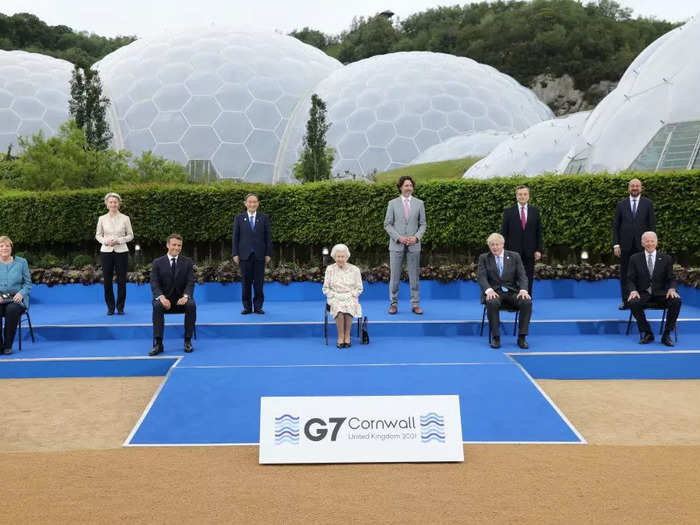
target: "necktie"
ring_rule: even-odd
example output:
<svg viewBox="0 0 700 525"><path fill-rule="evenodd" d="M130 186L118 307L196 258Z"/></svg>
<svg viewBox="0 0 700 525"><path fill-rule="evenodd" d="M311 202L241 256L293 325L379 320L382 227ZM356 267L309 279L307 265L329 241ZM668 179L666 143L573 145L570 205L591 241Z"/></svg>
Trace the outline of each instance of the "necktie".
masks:
<svg viewBox="0 0 700 525"><path fill-rule="evenodd" d="M404 199L404 212L406 220L408 220L410 212L409 203L408 199Z"/></svg>
<svg viewBox="0 0 700 525"><path fill-rule="evenodd" d="M526 229L526 219L525 215L524 206L521 206L520 209L520 218L523 231L524 230Z"/></svg>
<svg viewBox="0 0 700 525"><path fill-rule="evenodd" d="M176 271L176 258L172 257L174 258L171 258L171 271L172 275L175 275Z"/></svg>
<svg viewBox="0 0 700 525"><path fill-rule="evenodd" d="M249 220L250 226L252 231L254 231L255 227L255 218L252 214L250 217L249 215Z"/></svg>
<svg viewBox="0 0 700 525"><path fill-rule="evenodd" d="M502 256L497 256L496 259L497 266L499 274L499 277L502 276L503 270Z"/></svg>
<svg viewBox="0 0 700 525"><path fill-rule="evenodd" d="M634 218L636 216L637 208L637 200L635 199L633 199L632 204L632 214Z"/></svg>
<svg viewBox="0 0 700 525"><path fill-rule="evenodd" d="M648 254L647 260L647 264L650 277L653 273L654 265L653 257L652 259L652 254Z"/></svg>

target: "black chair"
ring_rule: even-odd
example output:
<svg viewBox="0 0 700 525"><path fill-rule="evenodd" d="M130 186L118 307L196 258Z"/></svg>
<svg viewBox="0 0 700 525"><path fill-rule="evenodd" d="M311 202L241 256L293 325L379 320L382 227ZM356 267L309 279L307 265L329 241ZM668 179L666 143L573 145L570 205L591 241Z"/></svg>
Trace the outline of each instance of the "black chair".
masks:
<svg viewBox="0 0 700 525"><path fill-rule="evenodd" d="M34 344L35 338L29 314L29 310L25 308L25 310L21 315L18 322L18 340L19 338L18 345L19 351L23 350L22 349L22 326L23 316L26 317L27 324L30 332L31 339Z"/></svg>
<svg viewBox="0 0 700 525"><path fill-rule="evenodd" d="M330 309L330 305L326 302L325 304L323 316L324 317L323 321L324 325L323 334L325 340L325 344L328 345L328 327L329 321L328 321ZM359 338L361 334L362 324L362 318L357 318L357 335Z"/></svg>
<svg viewBox="0 0 700 525"><path fill-rule="evenodd" d="M166 316L171 315L183 315L184 317L184 312L180 312L164 311L164 315ZM197 337L196 321L193 330L193 337L196 341ZM153 339L153 344L155 347L155 336Z"/></svg>
<svg viewBox="0 0 700 525"><path fill-rule="evenodd" d="M666 322L666 316L667 310L666 306L651 303L644 306L644 310L662 310L662 315L659 332L662 336ZM633 317L633 313L630 311L626 329L626 335L630 334ZM674 328L674 338L677 343L678 339L678 324L677 322Z"/></svg>
<svg viewBox="0 0 700 525"><path fill-rule="evenodd" d="M517 330L519 318L519 309L514 307L506 306L508 305L501 304L499 311L503 311L514 312L515 314L513 330L514 337L517 333ZM481 324L480 329L480 336L483 336L485 322L487 313L487 308L485 303L483 308ZM489 326L489 328L489 338L491 335Z"/></svg>

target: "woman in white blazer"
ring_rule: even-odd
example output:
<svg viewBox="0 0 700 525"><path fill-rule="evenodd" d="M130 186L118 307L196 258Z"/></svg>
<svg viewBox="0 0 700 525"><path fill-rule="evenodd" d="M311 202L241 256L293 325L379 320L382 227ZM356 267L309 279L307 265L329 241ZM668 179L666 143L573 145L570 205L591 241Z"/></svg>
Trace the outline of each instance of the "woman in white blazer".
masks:
<svg viewBox="0 0 700 525"><path fill-rule="evenodd" d="M128 256L129 250L127 245L134 237L130 219L119 211L122 201L120 196L116 193L110 192L105 196L104 202L109 212L99 217L97 225L95 238L100 244L100 251L104 280L104 294L107 307L107 315L114 315L116 305L117 314L123 315L126 296L126 277L128 266ZM115 301L112 281L115 270L118 290L117 300Z"/></svg>

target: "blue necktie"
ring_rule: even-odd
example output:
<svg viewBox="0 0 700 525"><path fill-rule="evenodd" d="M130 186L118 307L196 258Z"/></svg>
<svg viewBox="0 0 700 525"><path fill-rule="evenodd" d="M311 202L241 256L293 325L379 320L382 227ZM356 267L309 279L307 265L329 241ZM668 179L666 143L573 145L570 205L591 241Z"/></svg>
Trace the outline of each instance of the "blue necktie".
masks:
<svg viewBox="0 0 700 525"><path fill-rule="evenodd" d="M633 199L632 204L632 213L633 217L635 217L637 212L637 200L635 199Z"/></svg>
<svg viewBox="0 0 700 525"><path fill-rule="evenodd" d="M249 216L249 220L250 226L252 231L254 231L255 227L255 220L254 216Z"/></svg>
<svg viewBox="0 0 700 525"><path fill-rule="evenodd" d="M496 258L497 268L498 266L499 277L502 276L503 270L503 265L501 256L497 256Z"/></svg>

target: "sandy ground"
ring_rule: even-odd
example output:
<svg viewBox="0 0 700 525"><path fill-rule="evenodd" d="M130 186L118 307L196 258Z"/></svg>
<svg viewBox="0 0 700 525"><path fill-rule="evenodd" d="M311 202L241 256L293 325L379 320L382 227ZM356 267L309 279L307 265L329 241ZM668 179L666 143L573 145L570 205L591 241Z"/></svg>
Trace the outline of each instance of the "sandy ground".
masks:
<svg viewBox="0 0 700 525"><path fill-rule="evenodd" d="M39 379L0 379L0 449L6 452L21 451L60 451L82 449L98 449L119 448L137 421L164 377L134 377L130 378L61 378Z"/></svg>
<svg viewBox="0 0 700 525"><path fill-rule="evenodd" d="M464 464L430 464L263 466L257 464L258 447L207 447L119 448L163 378L103 378L95 379L0 380L0 446L0 524L83 523L362 523L619 523L700 524L700 407L700 381L544 381L540 384L584 436L592 445L466 445Z"/></svg>
<svg viewBox="0 0 700 525"><path fill-rule="evenodd" d="M659 380L571 381L545 380L537 382L589 443L616 445L700 445L700 380Z"/></svg>

